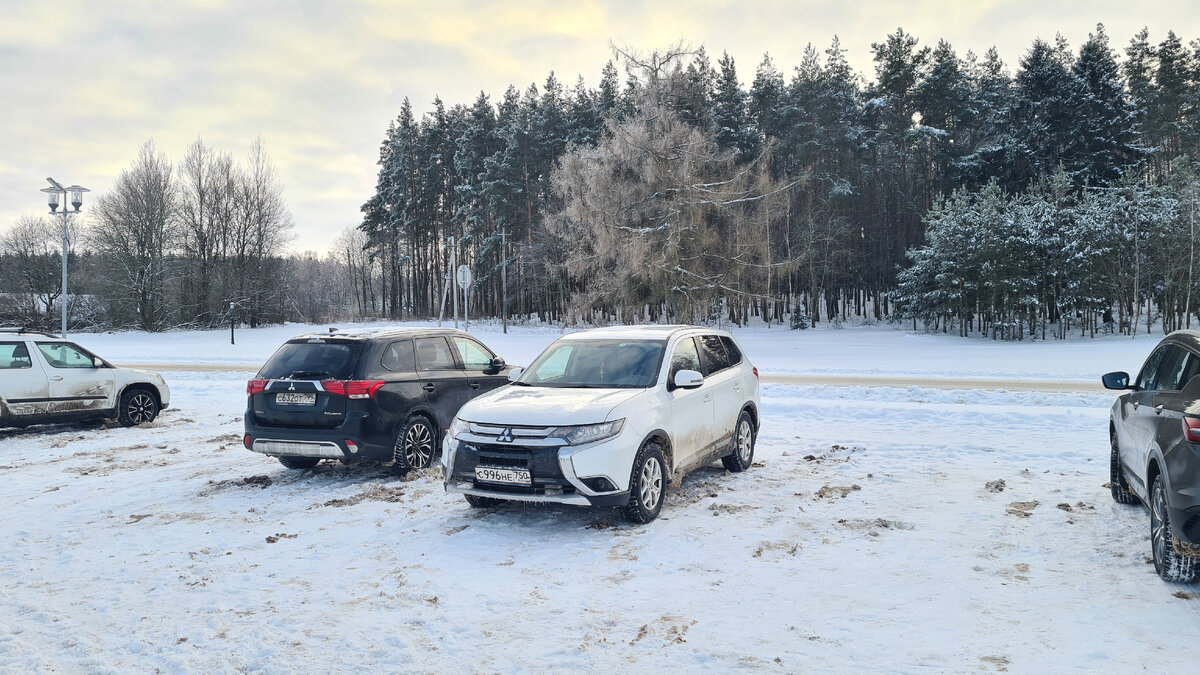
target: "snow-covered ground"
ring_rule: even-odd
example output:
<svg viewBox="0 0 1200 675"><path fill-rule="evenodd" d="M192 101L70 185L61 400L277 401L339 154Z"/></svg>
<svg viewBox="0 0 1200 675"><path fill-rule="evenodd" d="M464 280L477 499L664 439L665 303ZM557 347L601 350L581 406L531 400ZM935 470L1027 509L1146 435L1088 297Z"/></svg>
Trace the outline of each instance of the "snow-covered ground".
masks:
<svg viewBox="0 0 1200 675"><path fill-rule="evenodd" d="M900 333L886 326L792 331L760 328L734 332L762 373L1012 380L1012 388L990 389L763 384L763 426L752 470L735 476L714 465L690 475L653 524L632 527L610 511L517 505L479 511L443 491L433 471L399 480L382 467L323 464L311 472L294 472L240 447L244 379L283 341L306 326L237 331L237 346L228 345L228 332L73 336L113 361L164 364L174 407L145 429L54 427L0 431L0 471L5 485L0 534L0 671L330 671L729 670L1108 670L1195 671L1190 645L1200 640L1200 588L1163 584L1149 565L1148 516L1142 508L1116 505L1108 496L1106 418L1113 394L1069 389L1108 370L1136 370L1159 336L1012 344ZM512 363L527 363L559 331L472 325L472 330ZM1063 380L1065 392L1021 391L1021 381Z"/></svg>

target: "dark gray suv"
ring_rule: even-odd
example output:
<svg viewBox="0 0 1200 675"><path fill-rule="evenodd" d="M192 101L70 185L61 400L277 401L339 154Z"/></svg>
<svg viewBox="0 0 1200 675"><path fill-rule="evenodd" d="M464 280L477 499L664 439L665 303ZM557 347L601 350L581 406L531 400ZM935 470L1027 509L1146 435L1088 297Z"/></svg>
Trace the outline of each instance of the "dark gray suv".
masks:
<svg viewBox="0 0 1200 675"><path fill-rule="evenodd" d="M1184 330L1174 332L1161 341L1146 361L1134 382L1126 372L1113 372L1102 376L1105 388L1129 391L1119 397L1112 408L1110 422L1110 481L1112 497L1119 503L1143 502L1149 507L1152 554L1156 571L1167 581L1193 583L1200 579L1200 377L1200 332Z"/></svg>
<svg viewBox="0 0 1200 675"><path fill-rule="evenodd" d="M285 342L248 383L244 444L247 449L276 457L286 468L309 469L323 459L392 461L400 472L429 466L439 448L441 434L466 400L508 383L508 365L481 342L465 332L451 329L421 328L303 334Z"/></svg>

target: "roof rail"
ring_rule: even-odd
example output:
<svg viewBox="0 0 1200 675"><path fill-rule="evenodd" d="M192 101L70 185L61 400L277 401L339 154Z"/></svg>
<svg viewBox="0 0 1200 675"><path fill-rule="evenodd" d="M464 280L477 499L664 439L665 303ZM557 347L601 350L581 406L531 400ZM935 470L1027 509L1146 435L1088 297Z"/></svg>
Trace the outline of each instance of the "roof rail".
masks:
<svg viewBox="0 0 1200 675"><path fill-rule="evenodd" d="M60 337L58 334L50 333L40 330L32 329L24 327L20 327L0 326L0 333L14 333L19 335L24 334L40 335L48 337L52 337L56 338Z"/></svg>

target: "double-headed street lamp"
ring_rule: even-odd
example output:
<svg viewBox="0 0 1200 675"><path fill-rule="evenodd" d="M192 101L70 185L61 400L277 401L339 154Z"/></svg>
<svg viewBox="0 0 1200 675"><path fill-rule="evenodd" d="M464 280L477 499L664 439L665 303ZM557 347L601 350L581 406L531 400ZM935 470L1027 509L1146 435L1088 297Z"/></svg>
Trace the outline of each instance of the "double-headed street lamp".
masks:
<svg viewBox="0 0 1200 675"><path fill-rule="evenodd" d="M91 191L79 185L73 185L65 188L51 177L46 179L54 187L42 188L42 192L48 193L48 202L51 214L55 214L59 206L59 195L68 196L76 214L82 205L82 193ZM62 230L62 285L61 289L62 311L61 334L65 338L67 334L67 325L68 313L67 302L68 298L67 289L68 228L67 223L68 210L65 203L63 206L62 215L63 219Z"/></svg>

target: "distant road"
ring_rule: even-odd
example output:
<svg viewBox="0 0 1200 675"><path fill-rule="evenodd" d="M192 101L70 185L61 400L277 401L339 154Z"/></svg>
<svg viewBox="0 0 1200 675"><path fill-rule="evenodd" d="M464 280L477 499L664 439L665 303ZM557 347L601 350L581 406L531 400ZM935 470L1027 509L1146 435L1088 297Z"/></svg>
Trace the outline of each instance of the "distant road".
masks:
<svg viewBox="0 0 1200 675"><path fill-rule="evenodd" d="M962 378L888 375L820 374L792 374L762 373L761 382L778 384L904 388L913 387L950 390L963 389L1051 392L1073 392L1092 393L1105 391L1098 378L1094 381L1038 379L1012 379L969 377ZM242 373L249 377L257 371L258 365L239 364L158 362L125 362L118 366L168 372L219 372Z"/></svg>

